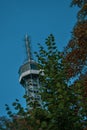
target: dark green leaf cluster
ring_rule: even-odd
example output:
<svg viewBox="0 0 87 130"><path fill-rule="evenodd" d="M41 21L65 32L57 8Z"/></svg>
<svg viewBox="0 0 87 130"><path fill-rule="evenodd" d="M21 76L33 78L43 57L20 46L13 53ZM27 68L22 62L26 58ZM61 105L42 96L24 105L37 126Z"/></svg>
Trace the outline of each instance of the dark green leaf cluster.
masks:
<svg viewBox="0 0 87 130"><path fill-rule="evenodd" d="M81 84L77 85L79 88L76 92L74 88L74 86L70 87L68 83L65 69L67 66L67 64L64 64L62 58L61 52L58 51L52 34L46 40L46 44L47 52L45 48L41 46L40 49L38 56L38 62L40 63L40 67L43 68L44 72L44 76L42 77L41 78L42 88L41 95L43 103L43 107L46 111L50 113L51 117L49 125L49 127L47 127L47 130L52 130L50 129L54 128L54 130L64 130L68 129L75 130L82 129L82 121L84 118L84 114L81 112L84 111L84 105L82 101L82 92L83 92L81 88L82 87ZM51 124L51 128L50 126Z"/></svg>

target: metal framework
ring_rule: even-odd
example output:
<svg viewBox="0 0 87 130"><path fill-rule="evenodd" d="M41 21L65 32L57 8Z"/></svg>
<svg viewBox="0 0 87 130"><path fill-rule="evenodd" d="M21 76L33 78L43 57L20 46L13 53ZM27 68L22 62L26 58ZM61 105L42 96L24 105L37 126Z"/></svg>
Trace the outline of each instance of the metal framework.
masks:
<svg viewBox="0 0 87 130"><path fill-rule="evenodd" d="M38 106L42 105L41 104L41 96L38 94L40 89L41 85L39 81L39 75L40 69L39 71L37 66L38 64L33 60L31 51L30 42L28 35L26 35L25 38L25 44L27 55L27 59L26 63L23 64L19 69L19 81L21 85L25 88L25 93L27 97L28 95L29 99L27 102L28 109L29 107L30 109L30 105L33 101L33 103L37 101L38 102Z"/></svg>

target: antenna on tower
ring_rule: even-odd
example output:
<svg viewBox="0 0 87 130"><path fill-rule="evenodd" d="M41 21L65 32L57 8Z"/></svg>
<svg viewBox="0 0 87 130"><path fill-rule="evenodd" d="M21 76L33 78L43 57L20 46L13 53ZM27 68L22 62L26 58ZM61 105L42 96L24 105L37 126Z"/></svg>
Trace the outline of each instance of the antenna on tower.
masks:
<svg viewBox="0 0 87 130"><path fill-rule="evenodd" d="M30 61L32 60L32 56L30 44L30 39L28 35L26 33L25 38L25 43L27 56L27 60Z"/></svg>

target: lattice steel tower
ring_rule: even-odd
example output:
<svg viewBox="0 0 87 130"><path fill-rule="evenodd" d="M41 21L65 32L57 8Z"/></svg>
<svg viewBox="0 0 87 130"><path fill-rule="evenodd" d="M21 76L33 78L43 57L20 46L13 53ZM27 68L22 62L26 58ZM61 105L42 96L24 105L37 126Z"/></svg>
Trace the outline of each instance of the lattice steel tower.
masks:
<svg viewBox="0 0 87 130"><path fill-rule="evenodd" d="M41 106L41 97L38 93L39 89L41 86L39 80L39 73L40 71L38 70L37 63L33 60L31 50L30 44L30 40L27 34L25 37L25 44L27 56L27 60L26 61L19 69L19 81L21 85L25 88L25 93L29 98L29 100L27 102L28 107L30 107L30 105L28 105L37 101L39 106L40 104Z"/></svg>

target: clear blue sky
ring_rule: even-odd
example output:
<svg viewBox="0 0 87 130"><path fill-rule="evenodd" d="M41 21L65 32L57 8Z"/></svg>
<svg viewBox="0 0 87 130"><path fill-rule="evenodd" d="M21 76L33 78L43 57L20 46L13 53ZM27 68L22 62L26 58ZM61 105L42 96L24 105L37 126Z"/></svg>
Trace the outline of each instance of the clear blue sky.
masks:
<svg viewBox="0 0 87 130"><path fill-rule="evenodd" d="M43 44L48 35L51 33L55 36L56 42L60 51L67 44L69 40L71 35L72 29L76 21L76 15L77 9L75 8L70 8L70 1L72 0L0 0L0 115L5 115L5 109L4 104L6 104L11 105L13 101L17 98L20 99L21 103L24 104L24 102L22 99L22 97L25 91L24 90L19 83L18 78L19 77L18 72L19 68L23 63L25 59L25 48L23 38L24 40L24 36L27 32L31 37L32 47L33 51L37 51L38 49L37 43L41 43Z"/></svg>

